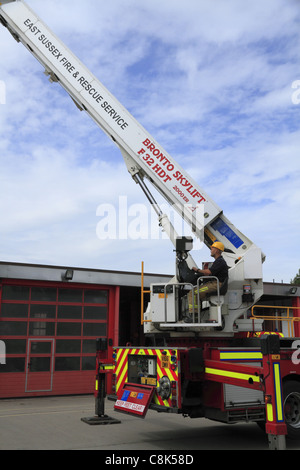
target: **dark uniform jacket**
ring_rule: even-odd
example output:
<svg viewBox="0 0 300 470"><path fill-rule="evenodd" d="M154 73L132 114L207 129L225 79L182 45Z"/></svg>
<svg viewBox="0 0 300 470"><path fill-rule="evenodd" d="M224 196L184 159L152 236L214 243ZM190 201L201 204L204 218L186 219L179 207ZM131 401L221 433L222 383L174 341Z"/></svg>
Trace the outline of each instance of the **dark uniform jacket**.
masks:
<svg viewBox="0 0 300 470"><path fill-rule="evenodd" d="M221 255L220 257L219 257L215 260L210 268L209 268L211 272L212 276L216 276L222 284L224 281L228 276L228 267L225 261Z"/></svg>

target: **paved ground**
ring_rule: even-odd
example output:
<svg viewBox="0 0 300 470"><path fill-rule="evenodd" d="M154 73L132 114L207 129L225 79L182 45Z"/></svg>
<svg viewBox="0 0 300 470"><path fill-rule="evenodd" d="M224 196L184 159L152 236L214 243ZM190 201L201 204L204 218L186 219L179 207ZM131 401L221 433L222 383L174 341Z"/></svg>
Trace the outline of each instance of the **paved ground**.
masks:
<svg viewBox="0 0 300 470"><path fill-rule="evenodd" d="M90 395L80 396L32 398L0 400L0 450L99 450L106 451L107 455L115 455L114 451L125 450L129 451L148 450L156 454L163 451L168 451L225 450L268 450L267 436L254 424L225 425L202 419L196 419L184 418L180 415L162 414L149 410L145 419L136 418L131 416L115 412L113 408L114 402L106 401L105 411L107 415L119 419L122 423L110 425L89 425L81 421L82 417L94 416L94 398ZM287 441L287 449L300 449L300 443L296 443Z"/></svg>

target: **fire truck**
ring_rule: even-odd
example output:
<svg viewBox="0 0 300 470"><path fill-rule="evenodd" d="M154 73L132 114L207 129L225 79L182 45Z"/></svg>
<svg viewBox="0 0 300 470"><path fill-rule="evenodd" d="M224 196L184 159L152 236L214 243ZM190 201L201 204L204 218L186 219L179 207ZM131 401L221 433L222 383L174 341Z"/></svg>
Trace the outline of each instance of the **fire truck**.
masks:
<svg viewBox="0 0 300 470"><path fill-rule="evenodd" d="M113 358L107 357L107 347L100 339L97 344L96 414L102 416L105 393L103 385L106 374L111 372L112 366L115 387L114 410L144 418L148 409L197 418L202 417L225 423L256 422L267 432L270 449L284 449L286 436L300 440L300 368L298 354L299 339L293 334L283 336L277 332L265 332L263 319L252 312L263 293L262 267L265 257L264 253L225 216L222 210L196 182L134 118L47 26L23 0L0 0L0 21L18 42L24 45L41 64L51 83L55 82L62 86L80 110L86 112L119 148L130 175L139 186L157 215L159 225L168 235L174 247L176 266L174 276L167 284L154 284L150 286L148 305L141 317L147 346L115 346ZM193 243L200 241L209 248L217 241L224 245L223 257L229 268L228 277L221 285L216 277L217 288L214 294L204 299L200 298L199 291L207 278L195 276L193 269L197 265L191 254ZM191 228L191 236L182 236L176 232L167 214L162 211L151 190L153 186ZM299 318L297 307L294 308L290 323L294 326ZM192 300L192 308L186 316L189 295Z"/></svg>

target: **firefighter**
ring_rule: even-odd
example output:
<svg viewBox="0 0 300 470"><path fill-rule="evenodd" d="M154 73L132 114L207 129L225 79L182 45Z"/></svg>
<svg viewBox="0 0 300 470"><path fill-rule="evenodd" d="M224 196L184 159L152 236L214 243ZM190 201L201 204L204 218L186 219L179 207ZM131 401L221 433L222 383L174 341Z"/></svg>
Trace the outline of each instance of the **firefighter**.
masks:
<svg viewBox="0 0 300 470"><path fill-rule="evenodd" d="M199 269L195 267L192 268L196 273L202 276L214 276L218 278L219 282L219 288L221 288L228 278L228 267L222 255L224 251L224 243L216 241L211 246L211 255L215 260L210 268L204 269ZM217 280L214 279L205 281L205 278L202 284L199 288L199 294L200 300L202 300L209 296L217 293ZM188 295L189 314L193 314L193 295L191 290ZM196 288L194 291L194 308L197 309L198 290Z"/></svg>

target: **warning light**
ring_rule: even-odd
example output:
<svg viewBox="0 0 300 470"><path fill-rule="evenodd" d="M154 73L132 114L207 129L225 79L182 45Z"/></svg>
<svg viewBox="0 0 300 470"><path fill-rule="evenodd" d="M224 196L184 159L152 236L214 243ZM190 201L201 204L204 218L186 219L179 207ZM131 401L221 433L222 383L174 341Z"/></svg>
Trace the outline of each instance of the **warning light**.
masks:
<svg viewBox="0 0 300 470"><path fill-rule="evenodd" d="M265 403L267 404L271 404L272 402L272 396L270 395L265 395Z"/></svg>

